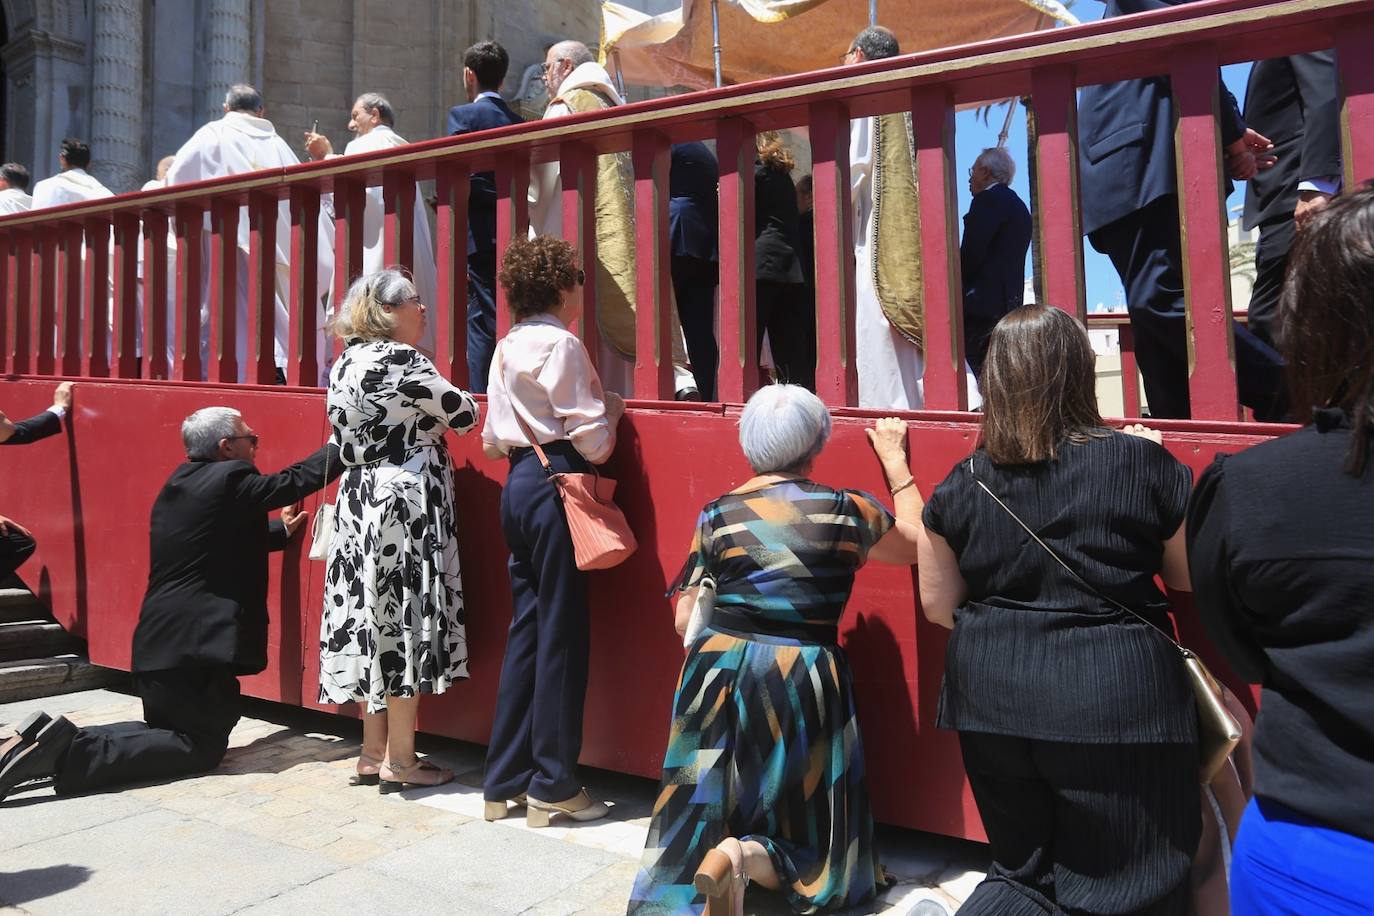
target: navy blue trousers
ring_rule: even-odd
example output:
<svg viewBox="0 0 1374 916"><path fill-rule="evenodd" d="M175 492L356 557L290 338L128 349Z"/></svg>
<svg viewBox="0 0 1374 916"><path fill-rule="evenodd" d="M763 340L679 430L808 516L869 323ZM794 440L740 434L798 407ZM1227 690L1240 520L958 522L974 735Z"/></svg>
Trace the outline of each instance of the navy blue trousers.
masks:
<svg viewBox="0 0 1374 916"><path fill-rule="evenodd" d="M493 358L496 340L496 306L495 302L496 258L495 252L479 252L468 255L467 360L469 375L468 390L473 393L486 393L490 365Z"/></svg>
<svg viewBox="0 0 1374 916"><path fill-rule="evenodd" d="M714 329L715 288L718 282L718 265L714 262L687 256L674 256L671 261L671 274L678 313L695 382L704 401L714 401L716 396L716 376L719 359L719 351Z"/></svg>
<svg viewBox="0 0 1374 916"><path fill-rule="evenodd" d="M1123 282L1135 341L1137 361L1141 372L1152 418L1190 418L1187 335L1178 205L1176 195L1168 195L1088 235L1093 247L1110 258ZM1258 420L1283 420L1286 413L1282 375L1283 359L1271 348L1243 327L1233 325L1239 401L1253 409Z"/></svg>
<svg viewBox="0 0 1374 916"><path fill-rule="evenodd" d="M1353 916L1374 912L1374 841L1329 828L1277 803L1257 796L1250 802L1244 814L1233 852L1230 880L1232 916L1307 916L1314 913L1330 916Z"/></svg>
<svg viewBox="0 0 1374 916"><path fill-rule="evenodd" d="M511 552L509 567L514 607L501 673L484 780L484 795L487 800L506 800L524 792L542 801L561 801L575 796L582 786L575 772L582 741L583 712L588 670L589 636L587 576L575 566L574 551L561 500L532 450L524 449L515 452L501 500L502 529ZM587 463L566 440L543 447L556 471L588 471Z"/></svg>

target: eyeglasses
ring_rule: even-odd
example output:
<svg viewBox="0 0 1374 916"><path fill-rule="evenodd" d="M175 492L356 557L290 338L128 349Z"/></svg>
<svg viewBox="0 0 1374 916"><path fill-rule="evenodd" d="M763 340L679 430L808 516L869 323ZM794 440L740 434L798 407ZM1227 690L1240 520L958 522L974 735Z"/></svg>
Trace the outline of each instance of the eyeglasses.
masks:
<svg viewBox="0 0 1374 916"><path fill-rule="evenodd" d="M241 435L225 437L225 441L231 441L245 439L249 441L251 446L255 448L259 445L259 436L256 434L249 434L245 435Z"/></svg>
<svg viewBox="0 0 1374 916"><path fill-rule="evenodd" d="M541 78L546 77L550 71L558 66L562 62L569 59L565 58L559 58L552 62L553 63L546 62L540 65L539 74Z"/></svg>

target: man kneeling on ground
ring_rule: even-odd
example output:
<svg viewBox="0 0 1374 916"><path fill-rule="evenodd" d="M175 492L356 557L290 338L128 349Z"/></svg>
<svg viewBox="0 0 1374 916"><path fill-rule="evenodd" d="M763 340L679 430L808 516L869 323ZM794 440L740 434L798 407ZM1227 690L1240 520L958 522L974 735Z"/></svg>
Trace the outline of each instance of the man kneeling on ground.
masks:
<svg viewBox="0 0 1374 916"><path fill-rule="evenodd" d="M44 723L41 712L20 729L22 745L10 751L0 770L0 801L19 784L52 775L58 795L74 794L139 781L159 780L211 770L221 762L239 715L239 675L259 673L266 667L268 551L282 549L308 516L290 506L323 487L342 470L335 447L330 444L275 475L262 475L253 463L259 439L235 409L213 406L193 413L181 426L188 460L174 471L153 505L150 529L150 574L132 649L134 682L144 705L145 721L79 729L61 716ZM269 520L268 512L283 507L280 521Z"/></svg>

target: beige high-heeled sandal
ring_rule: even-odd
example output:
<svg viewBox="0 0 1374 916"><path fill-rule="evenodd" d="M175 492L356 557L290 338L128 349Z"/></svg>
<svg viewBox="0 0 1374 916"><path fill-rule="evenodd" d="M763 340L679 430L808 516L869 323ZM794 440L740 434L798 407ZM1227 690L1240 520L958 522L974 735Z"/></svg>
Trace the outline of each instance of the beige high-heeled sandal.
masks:
<svg viewBox="0 0 1374 916"><path fill-rule="evenodd" d="M549 827L551 817L555 815L564 815L578 822L589 822L606 816L610 809L606 803L591 800L584 787L577 795L560 802L548 802L539 800L533 797L527 797L527 825L532 828Z"/></svg>
<svg viewBox="0 0 1374 916"><path fill-rule="evenodd" d="M410 765L398 766L393 763L382 763L379 772L379 794L390 794L402 791L406 786L419 787L430 787L446 784L455 777L451 770L439 767L417 756Z"/></svg>
<svg viewBox="0 0 1374 916"><path fill-rule="evenodd" d="M740 863L738 870L730 856L720 848L727 840L707 852L694 876L694 885L697 891L707 897L706 916L743 916L743 896L748 884L748 878L745 872L743 847L740 848Z"/></svg>
<svg viewBox="0 0 1374 916"><path fill-rule="evenodd" d="M380 757L373 757L361 751L354 775L350 777L348 784L352 786L374 786L379 784L380 778L380 767L384 759Z"/></svg>
<svg viewBox="0 0 1374 916"><path fill-rule="evenodd" d="M510 812L510 806L518 807L527 806L527 798L526 793L521 793L510 800L484 801L484 819L489 822L506 818Z"/></svg>

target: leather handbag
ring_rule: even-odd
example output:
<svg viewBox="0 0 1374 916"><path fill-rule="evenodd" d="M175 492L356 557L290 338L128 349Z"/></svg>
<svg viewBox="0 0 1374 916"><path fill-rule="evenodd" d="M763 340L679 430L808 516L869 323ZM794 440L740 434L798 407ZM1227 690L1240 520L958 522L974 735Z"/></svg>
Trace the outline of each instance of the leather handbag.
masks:
<svg viewBox="0 0 1374 916"><path fill-rule="evenodd" d="M322 497L311 526L311 541L308 555L308 559L327 561L336 532L336 504L327 501ZM330 453L326 450L325 481L329 481L329 463Z"/></svg>
<svg viewBox="0 0 1374 916"><path fill-rule="evenodd" d="M716 582L708 575L702 579L697 588L696 598L683 637L683 647L689 649L709 624L714 610L716 594Z"/></svg>
<svg viewBox="0 0 1374 916"><path fill-rule="evenodd" d="M1198 657L1142 615L1098 590L1078 574L975 474L972 456L967 467L975 483L1012 517L1069 575L1105 601L1145 623L1152 630L1170 642L1180 654L1194 696L1198 719L1199 777L1201 785L1210 784L1226 762L1242 737L1241 726L1226 707L1218 682Z"/></svg>

